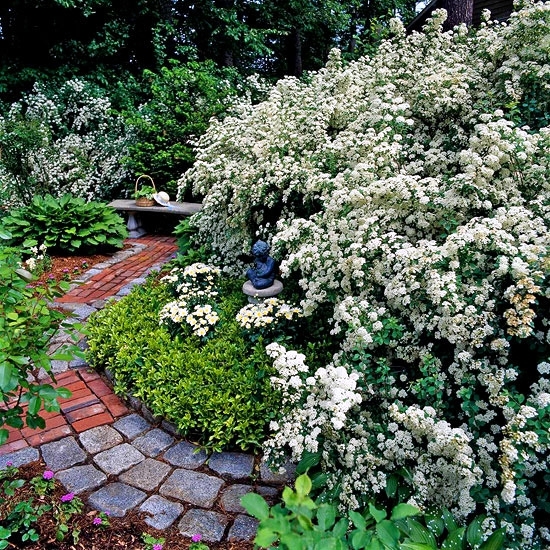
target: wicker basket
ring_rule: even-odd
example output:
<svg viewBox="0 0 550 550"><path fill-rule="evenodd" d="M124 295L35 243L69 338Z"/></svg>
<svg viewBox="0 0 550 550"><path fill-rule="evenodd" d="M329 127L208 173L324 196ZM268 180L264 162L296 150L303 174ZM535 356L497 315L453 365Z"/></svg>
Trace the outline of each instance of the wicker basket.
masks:
<svg viewBox="0 0 550 550"><path fill-rule="evenodd" d="M141 207L148 207L153 206L156 204L154 200L145 197L141 197L135 200L136 206ZM156 187L153 180L150 176L144 174L138 177L135 184L135 192L137 193L138 188L138 184L142 178L148 178L156 194Z"/></svg>

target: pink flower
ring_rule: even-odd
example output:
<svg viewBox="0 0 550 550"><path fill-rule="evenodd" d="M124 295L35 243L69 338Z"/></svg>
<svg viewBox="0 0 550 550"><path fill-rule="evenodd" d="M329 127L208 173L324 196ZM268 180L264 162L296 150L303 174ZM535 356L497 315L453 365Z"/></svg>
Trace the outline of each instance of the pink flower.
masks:
<svg viewBox="0 0 550 550"><path fill-rule="evenodd" d="M163 545L161 544L154 544L152 550L163 550Z"/></svg>
<svg viewBox="0 0 550 550"><path fill-rule="evenodd" d="M61 501L64 502L68 502L72 501L75 495L71 492L69 492L61 497Z"/></svg>
<svg viewBox="0 0 550 550"><path fill-rule="evenodd" d="M50 470L45 470L43 474L43 479L47 480L51 480L54 476L54 472Z"/></svg>
<svg viewBox="0 0 550 550"><path fill-rule="evenodd" d="M202 538L201 534L194 534L191 539L193 543L194 542L199 542Z"/></svg>
<svg viewBox="0 0 550 550"><path fill-rule="evenodd" d="M6 467L10 467L13 466L13 462L11 461L7 461L6 463Z"/></svg>
<svg viewBox="0 0 550 550"><path fill-rule="evenodd" d="M93 523L94 525L98 525L102 524L102 519L98 517L97 517L93 519Z"/></svg>

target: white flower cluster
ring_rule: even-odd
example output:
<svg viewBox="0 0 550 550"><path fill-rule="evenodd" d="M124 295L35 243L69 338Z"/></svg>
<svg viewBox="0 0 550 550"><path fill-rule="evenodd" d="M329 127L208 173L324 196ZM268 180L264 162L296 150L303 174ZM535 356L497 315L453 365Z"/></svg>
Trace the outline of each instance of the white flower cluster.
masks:
<svg viewBox="0 0 550 550"><path fill-rule="evenodd" d="M129 174L121 161L128 154L128 147L133 138L126 129L121 117L114 114L109 99L93 89L91 85L81 80L74 79L68 81L53 93L40 84L35 84L33 91L21 101L13 104L5 118L0 117L0 129L9 132L13 125L26 124L40 134L40 143L34 143L30 149L22 151L22 161L29 173L27 180L21 181L21 174L12 174L3 167L0 160L0 185L7 189L28 186L31 181L35 183L37 193L58 196L69 193L87 200L103 199L110 196L111 191L124 183Z"/></svg>
<svg viewBox="0 0 550 550"><path fill-rule="evenodd" d="M160 322L165 324L171 322L180 325L185 322L192 330L194 334L202 338L210 334L215 325L219 322L219 315L211 302L217 296L216 283L221 271L214 266L198 263L182 268L174 268L166 275L161 278L161 282L172 286L175 290L177 299L163 306L159 314Z"/></svg>
<svg viewBox="0 0 550 550"><path fill-rule="evenodd" d="M304 295L301 304L305 315L329 311L328 318L317 319L341 348L329 366L278 377L272 382L285 392L284 412L266 449L274 457L290 449L296 458L304 450L321 449L324 469L342 486L341 499L346 506L358 506L364 493L384 491L386 476L404 466L411 470L413 501L425 505L431 498L466 517L480 497L490 525L506 527L513 548L536 548L544 534L533 510L535 501L550 506L550 499L540 488L542 470L548 466L548 434L540 429L547 414L548 389L544 377L550 369L550 131L547 121L550 80L550 2L523 1L507 24L485 22L479 30L441 32L444 13L437 11L423 33L404 34L396 24L397 37L382 44L377 55L344 65L334 51L327 66L304 82L289 78L279 81L264 102L214 124L200 140L195 165L179 182L204 195L203 209L194 219L200 239L225 269L235 265L257 234L268 233L283 276L297 279ZM342 401L329 394L328 379L336 388L341 380L334 369L342 369L358 387L348 390L364 399ZM397 376L379 382L370 376L380 362L400 368L408 383ZM526 382L536 384L526 406L538 411L517 408ZM274 347L276 369L298 359ZM433 357L433 375L425 368L426 357ZM339 404L338 414L329 407L334 398ZM354 352L366 360L353 360Z"/></svg>
<svg viewBox="0 0 550 550"><path fill-rule="evenodd" d="M287 446L291 452L291 459L298 461L304 451L316 452L318 448L318 439L321 434L332 433L343 428L346 418L346 413L353 407L361 402L361 397L357 390L357 381L359 377L357 373L348 373L343 366L329 365L319 369L311 376L306 376L309 370L304 355L293 350L289 350L277 343L271 343L266 348L268 355L273 358L277 376L272 377L271 381L273 386L281 391L283 410L289 412L282 423L272 422L270 427L276 433L267 444L266 449L274 462L284 457L284 450ZM305 390L307 397L305 403L300 402Z"/></svg>
<svg viewBox="0 0 550 550"><path fill-rule="evenodd" d="M219 320L219 315L210 304L201 305L197 304L189 308L186 299L175 300L163 306L159 314L161 322L165 322L168 319L177 324L186 323L190 326L194 334L200 337L205 337Z"/></svg>
<svg viewBox="0 0 550 550"><path fill-rule="evenodd" d="M33 256L30 257L24 262L25 266L30 272L34 272L40 263L40 262L44 260L46 256L47 248L43 242L40 246L33 246L29 249Z"/></svg>
<svg viewBox="0 0 550 550"><path fill-rule="evenodd" d="M277 323L282 320L292 321L295 317L301 316L301 310L277 298L269 298L255 304L249 304L245 306L237 313L236 318L241 327L247 330L252 330L267 327Z"/></svg>

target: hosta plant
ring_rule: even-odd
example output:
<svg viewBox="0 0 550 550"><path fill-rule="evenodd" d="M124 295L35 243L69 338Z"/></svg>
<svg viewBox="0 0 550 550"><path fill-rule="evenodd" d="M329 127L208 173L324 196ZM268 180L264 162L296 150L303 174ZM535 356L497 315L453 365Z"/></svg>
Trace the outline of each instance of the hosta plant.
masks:
<svg viewBox="0 0 550 550"><path fill-rule="evenodd" d="M60 253L92 253L102 250L122 248L124 239L128 234L123 220L116 211L102 203L90 202L67 194L58 199L50 195L34 197L29 205L12 211L9 216L4 217L1 222L4 229L10 232L12 236L11 243L34 247L38 243L45 245L49 251Z"/></svg>

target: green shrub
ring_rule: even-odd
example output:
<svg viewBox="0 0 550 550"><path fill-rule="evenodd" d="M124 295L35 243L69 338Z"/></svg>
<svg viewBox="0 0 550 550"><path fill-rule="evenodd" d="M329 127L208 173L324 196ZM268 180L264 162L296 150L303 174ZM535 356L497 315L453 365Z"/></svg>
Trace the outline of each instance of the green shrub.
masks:
<svg viewBox="0 0 550 550"><path fill-rule="evenodd" d="M272 372L269 360L261 343L251 348L234 318L244 299L236 285L227 283L222 288L219 310L220 320L213 337L205 341L190 331L186 334L171 336L169 330L159 322L160 309L173 298L168 288L150 279L143 287L136 287L130 295L91 316L88 323L89 337L88 361L96 368L107 367L113 374L116 394L132 394L141 399L155 415L159 415L176 424L181 434L192 438L209 448L217 450L234 446L245 449L258 445L264 437L267 423L274 415L278 401L277 394L270 387L269 376Z"/></svg>
<svg viewBox="0 0 550 550"><path fill-rule="evenodd" d="M296 479L294 491L288 487L283 490L283 503L270 508L262 496L250 492L242 498L242 504L249 513L261 521L254 542L261 548L271 548L274 542L280 550L322 550L326 549L341 550L351 549L356 550L430 550L458 548L462 549L497 550L503 548L504 530L498 530L484 538L481 526L484 518L478 515L467 527L459 526L448 511L424 513L416 507L406 503L399 503L392 508L390 513L372 503L361 513L352 510L342 517L335 504L311 499L312 481L305 472Z"/></svg>
<svg viewBox="0 0 550 550"><path fill-rule="evenodd" d="M35 196L29 205L15 210L1 220L3 227L12 234L12 244L23 244L28 245L45 244L49 252L88 253L115 248L122 248L127 232L123 220L114 210L99 202L86 202L82 199L67 194L58 199L46 194L46 197Z"/></svg>
<svg viewBox="0 0 550 550"><path fill-rule="evenodd" d="M192 61L182 65L173 59L168 67L163 67L158 74L146 69L144 76L150 86L151 99L134 114L127 119L127 123L133 127L138 139L130 148L129 166L137 173L149 173L161 184L162 188L172 195L176 194L176 181L184 171L192 165L194 158L191 140L204 133L211 118L224 112L230 103L229 98L236 94L235 82L238 76L231 68L219 69L211 61L199 62Z"/></svg>
<svg viewBox="0 0 550 550"><path fill-rule="evenodd" d="M5 425L21 429L25 424L32 428L43 428L46 424L39 414L42 407L47 411L59 411L58 397L70 397L71 392L63 388L55 388L49 384L34 383L28 375L35 374L41 368L51 376L51 359L69 360L77 350L76 346L70 346L50 358L48 354L49 344L61 326L66 330L70 328L62 323L66 315L48 308L47 301L61 292L62 288L28 288L26 281L19 274L20 259L9 250L0 248L0 396L3 406L0 410L0 428ZM3 428L0 431L0 446L4 443L8 436L8 430ZM22 407L27 404L26 413ZM79 325L74 325L75 329L80 329Z"/></svg>

